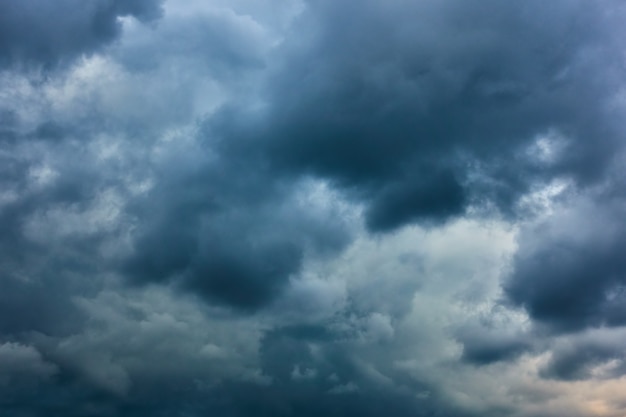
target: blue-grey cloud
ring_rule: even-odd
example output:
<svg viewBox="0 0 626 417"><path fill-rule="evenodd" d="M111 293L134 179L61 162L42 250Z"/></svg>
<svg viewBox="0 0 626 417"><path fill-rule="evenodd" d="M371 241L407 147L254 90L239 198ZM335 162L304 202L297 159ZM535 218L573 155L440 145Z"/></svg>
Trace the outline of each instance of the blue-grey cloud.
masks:
<svg viewBox="0 0 626 417"><path fill-rule="evenodd" d="M512 302L524 306L532 318L558 331L575 331L590 327L623 325L626 317L623 307L624 270L626 265L620 249L625 242L626 235L618 219L623 215L621 191L605 190L592 194L595 202L579 201L574 196L564 202L576 202L573 209L559 205L557 213L522 234L520 249L515 258L514 271L505 285L506 292Z"/></svg>
<svg viewBox="0 0 626 417"><path fill-rule="evenodd" d="M71 0L65 0L52 3L38 0L28 0L24 1L10 0L0 4L0 65L24 67L34 64L38 64L48 68L61 63L67 63L81 54L90 54L99 50L119 36L121 28L118 18L124 16L133 16L142 21L152 21L161 15L161 1L149 0L132 0L126 1L106 0L86 2Z"/></svg>
<svg viewBox="0 0 626 417"><path fill-rule="evenodd" d="M166 1L8 1L0 5L0 392L0 414L10 416L306 416L323 415L470 416L537 415L565 415L568 409L539 398L566 398L558 393L529 388L528 380L596 381L622 376L624 356L618 340L580 341L575 337L601 329L615 333L624 325L623 192L621 7L614 1L557 0L551 3L486 1L293 2L289 25L258 11L259 5ZM472 230L447 228L457 220L491 223L494 218L520 233L509 265L506 250L479 252ZM551 359L539 366L525 358L545 354ZM507 398L494 398L493 382Z"/></svg>

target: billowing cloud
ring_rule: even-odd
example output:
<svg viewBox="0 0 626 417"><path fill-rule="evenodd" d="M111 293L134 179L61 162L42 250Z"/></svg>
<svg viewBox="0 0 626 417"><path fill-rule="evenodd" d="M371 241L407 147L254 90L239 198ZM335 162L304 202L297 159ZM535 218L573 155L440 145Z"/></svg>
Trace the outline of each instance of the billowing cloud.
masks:
<svg viewBox="0 0 626 417"><path fill-rule="evenodd" d="M610 416L624 416L624 248L623 35L624 8L615 0L512 3L497 0L353 2L280 0L258 1L7 1L0 6L0 414L9 416L320 416Z"/></svg>
<svg viewBox="0 0 626 417"><path fill-rule="evenodd" d="M515 260L515 269L505 287L509 297L513 302L524 306L533 318L557 331L575 331L591 326L622 326L626 317L623 305L624 269L626 265L621 249L625 241L626 234L619 219L624 215L624 201L621 191L612 188L608 190L591 191L589 196L582 197L570 196L559 204L552 215L524 231L520 237L520 248Z"/></svg>
<svg viewBox="0 0 626 417"><path fill-rule="evenodd" d="M290 175L315 174L328 179L368 205L366 221L371 230L389 230L411 221L435 221L461 215L470 204L492 203L508 212L536 181L564 175L585 183L598 179L614 155L620 131L609 103L619 82L615 75L621 58L614 51L616 28L601 24L607 3L561 2L549 7L535 1L521 5L494 3L423 2L414 4L365 2L356 8L317 1L298 20L298 35L282 47L285 51L268 85L270 99L260 121L248 122L240 111L227 111L217 125L217 133L225 136L223 151L248 159L252 148L280 172ZM565 141L564 150L543 159L528 155L527 149L555 132Z"/></svg>
<svg viewBox="0 0 626 417"><path fill-rule="evenodd" d="M4 66L10 65L23 66L31 64L40 64L47 68L65 62L83 54L91 54L117 38L121 31L120 17L131 16L146 22L154 20L161 15L160 0L132 0L126 1L108 0L85 2L66 0L53 3L34 0L18 1L10 0L0 5L0 64Z"/></svg>

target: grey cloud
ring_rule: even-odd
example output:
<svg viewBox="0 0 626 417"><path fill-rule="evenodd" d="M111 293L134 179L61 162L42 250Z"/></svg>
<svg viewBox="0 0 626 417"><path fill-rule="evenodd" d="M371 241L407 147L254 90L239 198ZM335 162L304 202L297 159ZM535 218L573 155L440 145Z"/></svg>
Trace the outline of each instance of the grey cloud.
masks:
<svg viewBox="0 0 626 417"><path fill-rule="evenodd" d="M319 248L338 239L306 235L315 229L330 230L339 222L321 218L311 229L299 211L277 211L303 177L321 178L344 192L350 200L365 203L365 223L370 231L388 231L413 222L436 225L462 215L469 206L497 206L507 213L515 212L518 201L536 183L567 175L582 183L596 181L616 150L616 126L607 107L615 79L598 77L613 70L615 33L602 25L603 14L597 6L581 2L564 2L548 8L533 2L520 6L506 4L379 5L372 1L355 10L322 2L310 4L293 28L294 42L287 41L273 53L261 109L234 101L206 119L198 137L214 154L206 159L213 168L191 172L177 183L159 185L154 195L161 205L159 219L144 221L135 237L135 255L125 270L140 281L175 281L215 299L250 308L264 305L298 272L307 239ZM560 130L571 146L548 163L541 164L524 152L539 136ZM484 13L485 7L492 7L497 13ZM414 22L438 22L417 27ZM282 222L276 214L295 220Z"/></svg>
<svg viewBox="0 0 626 417"><path fill-rule="evenodd" d="M505 284L505 291L510 301L525 308L532 318L556 331L577 331L586 327L617 326L624 324L626 316L622 306L624 294L624 272L626 264L621 248L626 244L626 235L620 220L623 214L621 197L607 197L605 192L596 192L594 203L571 197L564 202L572 207L558 206L554 215L523 233L520 240L520 248L514 259L514 270Z"/></svg>
<svg viewBox="0 0 626 417"><path fill-rule="evenodd" d="M348 243L349 233L341 217L332 217L333 209L310 210L306 212L302 204L285 193L293 191L293 185L275 181L264 173L251 161L245 166L236 165L230 166L229 162L202 160L207 165L196 171L188 171L183 167L178 177L164 178L143 203L138 203L138 215L144 219L144 225L136 231L135 250L123 268L137 282L172 281L209 299L245 309L257 309L276 298L291 277L298 273L304 256L324 256L340 249ZM162 201L155 211L155 201Z"/></svg>
<svg viewBox="0 0 626 417"><path fill-rule="evenodd" d="M2 378L1 384L6 385L12 382L12 378L23 376L32 376L38 378L48 378L56 372L55 366L44 361L38 351L31 346L26 346L11 342L0 345L0 371Z"/></svg>
<svg viewBox="0 0 626 417"><path fill-rule="evenodd" d="M398 4L364 3L358 8L316 1L298 23L293 43L286 42L277 71L268 85L268 108L251 123L245 114L229 111L211 122L217 134L225 137L219 151L228 157L247 159L251 153L265 156L276 170L287 175L313 174L327 179L367 206L366 221L371 230L388 230L410 222L443 220L462 214L467 206L494 203L508 213L535 182L558 176L570 176L583 183L598 180L617 146L619 129L607 107L613 84L615 34L603 24L600 6L579 2L559 2L548 7L538 2L526 2L523 6L496 2ZM561 131L572 142L571 151L542 166L521 155L535 138L552 130Z"/></svg>
<svg viewBox="0 0 626 417"><path fill-rule="evenodd" d="M350 352L350 343L337 341L326 329L308 326L277 329L266 334L261 347L261 356L264 372L273 378L271 386L259 388L263 396L241 399L244 406L251 407L240 415L248 415L252 412L259 415L298 415L313 416L322 414L335 415L360 415L371 416L389 413L400 416L409 415L423 416L430 415L465 415L462 411L452 407L442 406L433 388L425 384L414 381L405 381L409 386L389 386L372 376L372 372L354 360ZM294 366L315 369L315 377L300 381L293 381L292 376ZM431 397L415 398L414 392L430 391L434 392ZM359 388L337 389L342 386ZM312 343L317 348L311 349Z"/></svg>
<svg viewBox="0 0 626 417"><path fill-rule="evenodd" d="M90 54L100 49L119 35L121 27L117 19L122 16L133 16L142 21L150 21L159 17L161 13L160 0L131 0L127 1L103 0L85 2L70 0L51 2L36 0L7 0L0 5L0 66L17 66L34 63L49 67L72 59L81 54Z"/></svg>
<svg viewBox="0 0 626 417"><path fill-rule="evenodd" d="M37 332L53 336L69 335L83 328L85 319L72 302L74 296L92 294L100 289L103 271L112 268L114 256L106 255L107 246L120 237L127 225L124 221L113 223L109 220L122 220L115 215L114 201L110 201L110 190L117 187L116 192L124 194L125 190L118 178L106 178L101 171L107 165L76 141L76 136L84 135L88 128L78 129L66 128L54 122L44 122L32 130L17 115L11 127L15 140L4 143L1 159L0 180L2 187L0 203L0 280L3 290L0 294L0 334L11 340L18 340L26 334Z"/></svg>
<svg viewBox="0 0 626 417"><path fill-rule="evenodd" d="M498 362L512 360L533 349L533 341L531 335L516 334L508 334L502 330L494 329L490 331L472 326L467 326L460 329L457 336L457 340L463 344L462 360L468 363L476 365L486 365Z"/></svg>
<svg viewBox="0 0 626 417"><path fill-rule="evenodd" d="M626 372L626 359L623 349L623 336L620 332L616 333L607 332L605 328L568 337L556 343L551 352L550 360L540 370L540 374L543 378L570 381L577 381L591 379L600 380L604 379L619 378Z"/></svg>
<svg viewBox="0 0 626 417"><path fill-rule="evenodd" d="M4 204L0 213L0 229L2 233L0 240L2 272L0 278L4 289L0 297L0 311L2 315L0 327L3 333L17 333L25 331L45 331L54 332L61 329L70 330L73 321L64 319L65 314L72 311L72 306L68 305L65 292L71 284L59 277L80 270L90 261L71 256L83 252L75 242L66 242L66 246L55 250L40 242L34 242L23 234L23 225L27 218L37 212L45 211L52 206L76 203L84 198L84 193L70 182L59 181L57 185L43 191L37 190L28 191L27 169L31 167L27 161L18 159L17 165L22 176L16 180L13 164L4 165L3 172L11 178L6 184L8 190L18 193L18 197L13 201ZM55 255L65 254L62 259L45 259ZM82 248L89 252L90 247ZM24 305L30 306L26 311ZM12 190L16 184L18 189Z"/></svg>
<svg viewBox="0 0 626 417"><path fill-rule="evenodd" d="M427 173L423 183L419 180L414 179L408 180L408 184L393 184L389 190L382 190L380 198L373 202L366 215L368 228L373 231L388 230L398 227L407 223L417 222L426 224L434 218L434 220L451 218L462 214L466 201L463 188L450 172L439 173Z"/></svg>
<svg viewBox="0 0 626 417"><path fill-rule="evenodd" d="M377 415L388 410L400 416L469 415L453 406L444 405L435 388L411 379L395 385L359 360L352 349L359 349L349 340L338 341L332 331L322 325L281 327L267 331L261 340L259 351L260 370L258 376L247 381L236 373L229 377L223 366L247 359L227 354L212 361L197 351L198 343L226 331L238 339L244 327L233 328L227 316L207 318L194 309L194 315L181 322L171 321L172 306L165 303L159 306L149 298L144 305L136 300L129 305L139 311L129 311L114 293L97 302L93 312L104 321L90 331L61 339L34 337L34 342L56 368L54 384L37 387L38 396L26 405L27 397L16 398L4 404L3 410L20 416L19 410L26 410L36 417L51 412L73 416L88 414L101 416L190 415L218 414L227 416L276 415ZM296 366L313 370L306 379L293 380L293 371ZM210 323L211 334L202 334L193 324ZM136 354L148 355L147 363L137 360ZM100 308L110 312L111 317L101 316ZM430 394L416 397L413 392L426 392ZM215 381L216 372L227 377ZM142 320L132 317L139 314Z"/></svg>
<svg viewBox="0 0 626 417"><path fill-rule="evenodd" d="M614 359L622 361L624 356L620 348L603 346L582 346L578 345L567 350L558 350L552 353L552 357L548 364L541 371L542 377L563 380L584 380L592 377L591 368L596 365L600 365ZM622 364L621 374L624 370ZM617 372L614 376L620 376Z"/></svg>
<svg viewBox="0 0 626 417"><path fill-rule="evenodd" d="M234 14L231 10L216 9L211 12L201 13L197 15L172 18L159 22L159 30L155 31L148 27L135 28L138 37L126 40L122 48L114 52L121 62L129 68L138 71L153 69L167 62L172 63L172 57L181 62L191 65L222 79L241 78L240 71L246 69L261 69L265 64L264 59L268 49L267 42L268 35L259 24L248 16Z"/></svg>
<svg viewBox="0 0 626 417"><path fill-rule="evenodd" d="M622 196L615 183L603 195L597 184L616 181L621 134L620 103L612 100L621 85L621 48L615 22L623 17L610 1L503 2L499 1L377 2L308 2L281 42L270 35L257 43L258 22L216 7L213 14L161 21L155 29L121 34L118 16L132 16L145 23L160 18L160 1L43 2L11 0L0 6L0 62L6 75L34 64L49 68L98 51L108 55L89 64L96 75L58 71L37 81L33 95L45 91L47 103L6 104L0 114L0 371L6 347L16 350L24 383L9 400L0 400L0 411L10 416L303 416L428 416L511 415L518 403L499 409L476 402L465 408L457 381L454 399L436 372L449 373L448 362L458 347L445 331L447 305L436 309L437 319L426 317L447 283L445 274L476 273L466 285L482 279L472 268L426 268L427 260L411 252L389 255L393 263L370 255L384 250L386 233L414 223L434 228L478 209L495 206L511 220L525 214L518 206L528 192L557 178L571 180L581 198L531 228L524 224L505 293L513 307L524 307L536 327L533 334L468 328L453 335L464 347L457 370L513 360L545 348L540 339L562 331L624 324ZM338 286L307 289L301 273L335 258L355 239L354 222L340 207L346 201L362 212L365 229L381 239L381 246L358 252L351 263L367 266L338 272L351 277L322 276ZM615 343L555 348L542 376L566 380L589 378L595 366L623 358ZM219 83L214 101L193 90L202 81ZM562 143L540 154L539 139L555 134ZM338 303L304 300L310 293L323 298L332 293ZM322 202L311 185L327 185ZM70 95L97 83L94 93ZM117 71L111 79L99 82L109 69ZM23 85L1 79L7 89ZM188 103L207 99L204 107Z"/></svg>
<svg viewBox="0 0 626 417"><path fill-rule="evenodd" d="M31 346L10 342L0 344L0 389L3 395L0 401L0 409L13 415L20 415L19 411L20 407L15 407L16 404L23 403L29 401L31 393L38 390L43 385L47 385L59 370L57 366L44 360L39 352Z"/></svg>

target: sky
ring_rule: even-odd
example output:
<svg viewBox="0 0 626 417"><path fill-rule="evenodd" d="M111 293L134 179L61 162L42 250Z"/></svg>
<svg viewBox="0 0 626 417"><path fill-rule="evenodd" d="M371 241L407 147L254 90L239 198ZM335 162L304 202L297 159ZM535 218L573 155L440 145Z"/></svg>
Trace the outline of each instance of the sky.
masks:
<svg viewBox="0 0 626 417"><path fill-rule="evenodd" d="M617 0L5 0L0 1L0 415L8 417L382 417L624 417L626 413L626 254L626 5Z"/></svg>

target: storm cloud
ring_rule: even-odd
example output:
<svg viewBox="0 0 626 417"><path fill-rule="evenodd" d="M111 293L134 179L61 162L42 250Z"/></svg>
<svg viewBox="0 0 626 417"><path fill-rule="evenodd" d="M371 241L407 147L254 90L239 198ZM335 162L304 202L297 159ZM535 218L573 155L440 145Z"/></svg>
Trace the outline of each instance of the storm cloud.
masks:
<svg viewBox="0 0 626 417"><path fill-rule="evenodd" d="M568 416L623 415L624 325L625 257L623 47L624 6L613 0L500 1L236 1L8 1L0 5L0 409L6 416L318 416Z"/></svg>
<svg viewBox="0 0 626 417"><path fill-rule="evenodd" d="M65 63L82 54L92 54L117 38L122 30L118 17L133 16L142 21L153 21L161 15L160 1L148 0L136 0L124 1L108 0L88 2L65 0L53 4L36 0L18 1L11 0L3 3L0 7L0 64L8 66L14 65L24 67L33 64L40 64L47 68L61 63Z"/></svg>

